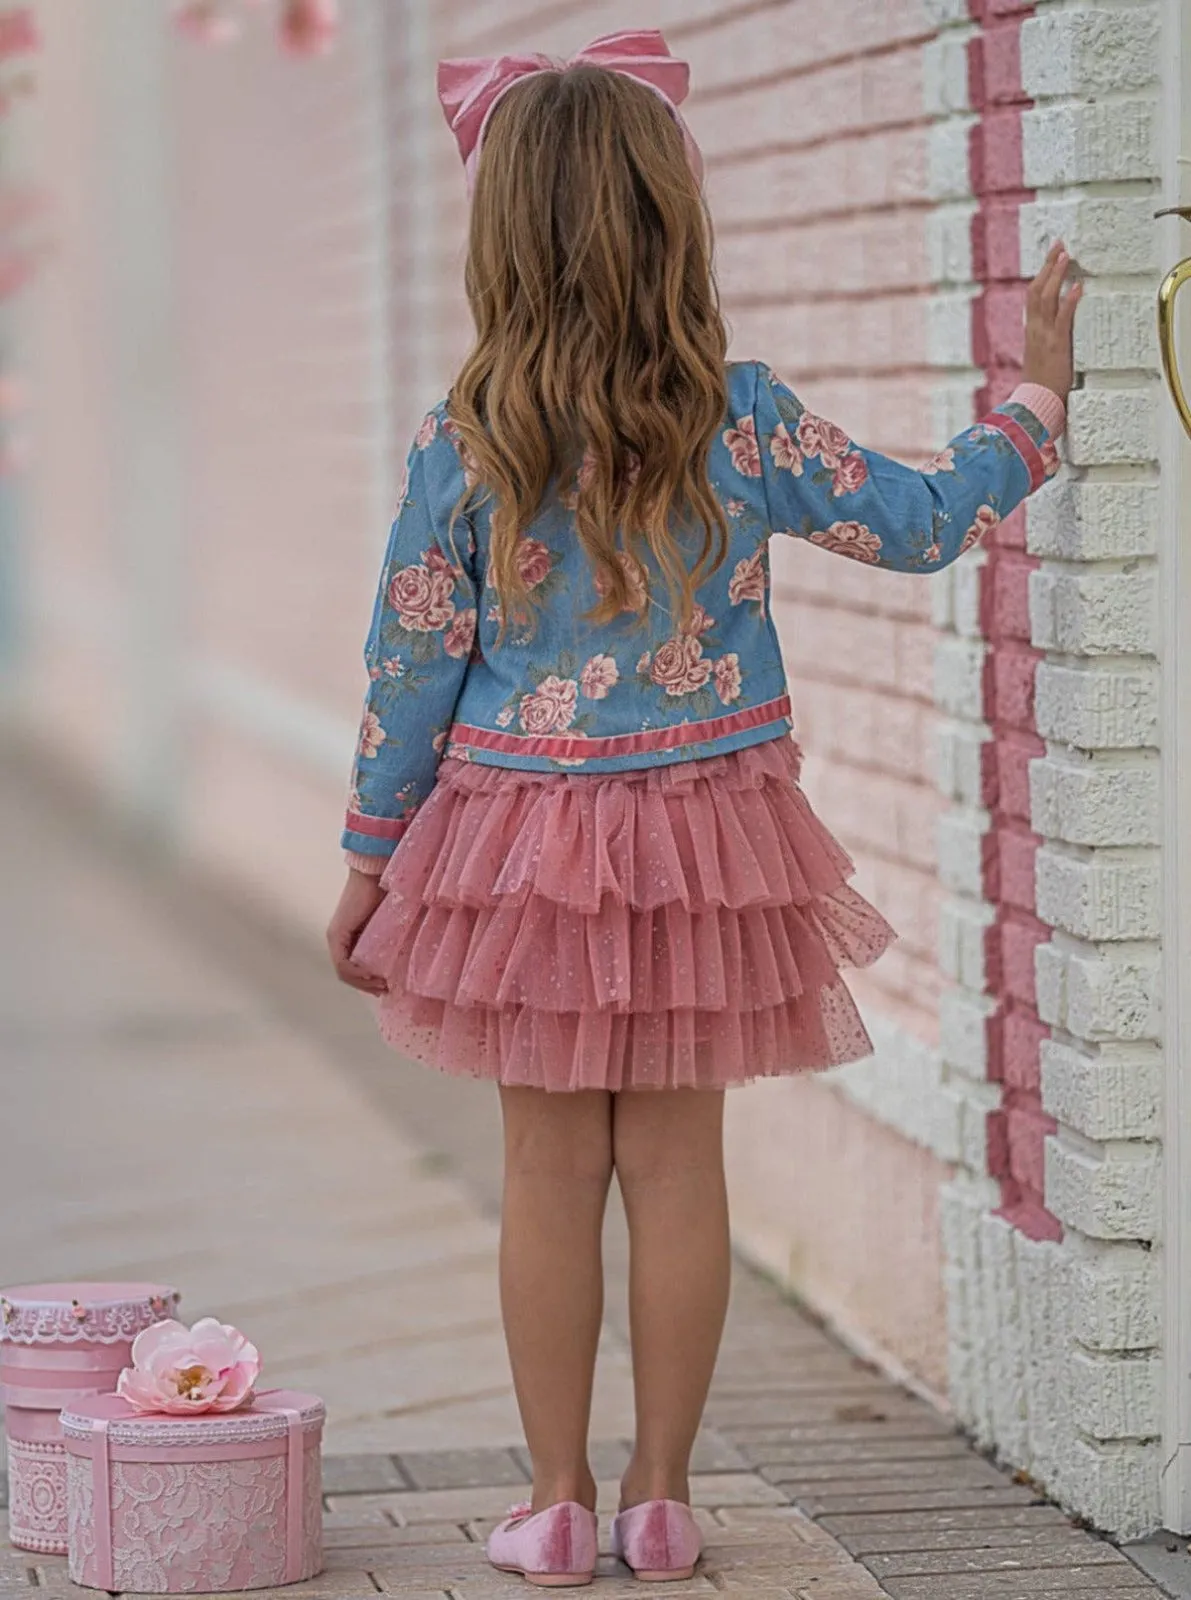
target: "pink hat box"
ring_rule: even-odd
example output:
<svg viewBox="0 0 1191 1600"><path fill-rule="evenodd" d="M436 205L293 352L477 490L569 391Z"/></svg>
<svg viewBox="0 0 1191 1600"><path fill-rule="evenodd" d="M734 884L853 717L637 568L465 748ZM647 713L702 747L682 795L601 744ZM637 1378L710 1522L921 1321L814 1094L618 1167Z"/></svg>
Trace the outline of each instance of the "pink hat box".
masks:
<svg viewBox="0 0 1191 1600"><path fill-rule="evenodd" d="M121 1370L129 1364L132 1341L146 1326L176 1315L179 1297L176 1289L158 1284L68 1282L26 1285L0 1291L0 1396L5 1404L10 1506L10 1538L13 1545L39 1553L66 1554L67 1539L65 1454L59 1427L60 1408L86 1396L114 1390Z"/></svg>
<svg viewBox="0 0 1191 1600"><path fill-rule="evenodd" d="M66 1453L69 1571L72 1581L85 1587L132 1594L219 1593L279 1586L309 1579L322 1570L321 1440L325 1414L323 1402L312 1394L268 1389L239 1410L183 1416L138 1412L116 1395L88 1397L62 1412L62 1429Z"/></svg>

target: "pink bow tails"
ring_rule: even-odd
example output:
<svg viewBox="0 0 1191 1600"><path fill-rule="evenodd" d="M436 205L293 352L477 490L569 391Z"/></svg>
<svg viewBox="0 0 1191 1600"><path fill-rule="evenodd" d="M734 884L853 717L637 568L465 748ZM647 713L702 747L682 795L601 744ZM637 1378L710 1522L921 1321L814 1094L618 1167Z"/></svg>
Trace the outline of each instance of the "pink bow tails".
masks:
<svg viewBox="0 0 1191 1600"><path fill-rule="evenodd" d="M697 146L678 110L689 90L689 65L672 56L662 34L656 30L627 30L598 38L565 62L539 53L444 60L439 63L437 85L439 99L463 160L469 188L473 186L482 141L492 111L509 88L528 77L581 65L599 66L637 80L652 89L666 104L682 132L690 165L697 178L702 179L702 159Z"/></svg>

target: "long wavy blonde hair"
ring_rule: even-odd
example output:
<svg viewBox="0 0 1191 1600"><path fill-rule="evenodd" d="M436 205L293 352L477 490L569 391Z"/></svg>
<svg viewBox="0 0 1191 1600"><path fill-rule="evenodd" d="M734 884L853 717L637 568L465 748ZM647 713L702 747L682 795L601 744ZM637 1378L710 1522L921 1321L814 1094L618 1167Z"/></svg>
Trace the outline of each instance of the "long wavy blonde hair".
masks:
<svg viewBox="0 0 1191 1600"><path fill-rule="evenodd" d="M476 339L447 404L474 487L468 500L491 502L490 568L505 622L530 620L533 601L517 563L518 537L538 512L552 478L575 508L576 534L592 565L599 601L590 616L601 623L648 604L647 552L653 556L679 625L690 621L696 589L726 558L727 525L707 477L708 454L726 409L726 337L712 271L710 220L686 158L681 133L662 101L650 89L604 68L585 66L533 76L507 93L493 114L479 163L471 219L465 286L476 326Z"/></svg>

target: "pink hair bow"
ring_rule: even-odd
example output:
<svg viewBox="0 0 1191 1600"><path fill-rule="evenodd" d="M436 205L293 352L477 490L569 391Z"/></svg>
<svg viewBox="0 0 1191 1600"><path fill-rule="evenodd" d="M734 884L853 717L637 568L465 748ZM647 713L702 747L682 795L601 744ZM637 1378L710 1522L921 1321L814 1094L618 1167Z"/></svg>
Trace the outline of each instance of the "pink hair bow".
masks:
<svg viewBox="0 0 1191 1600"><path fill-rule="evenodd" d="M439 62L437 83L439 99L463 159L469 190L473 185L482 141L490 117L497 103L512 86L528 77L581 65L599 66L635 79L653 90L668 107L682 133L690 165L697 178L702 178L701 154L678 110L689 89L689 67L671 55L662 34L656 30L627 30L598 38L565 62L542 54L510 55L487 58L458 58Z"/></svg>

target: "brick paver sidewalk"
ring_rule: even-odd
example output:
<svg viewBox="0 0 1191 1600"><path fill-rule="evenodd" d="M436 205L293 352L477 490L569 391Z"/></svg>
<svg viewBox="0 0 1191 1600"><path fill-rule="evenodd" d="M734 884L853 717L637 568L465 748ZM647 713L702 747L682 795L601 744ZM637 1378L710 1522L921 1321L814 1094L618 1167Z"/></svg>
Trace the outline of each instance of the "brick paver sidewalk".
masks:
<svg viewBox="0 0 1191 1600"><path fill-rule="evenodd" d="M0 1153L9 1199L0 1224L3 1278L162 1277L182 1286L187 1318L213 1311L245 1328L265 1352L267 1380L316 1390L327 1399L327 1572L286 1594L478 1600L530 1591L485 1567L481 1540L528 1482L495 1295L493 1194L499 1157L489 1092L404 1066L375 1042L365 1005L329 980L308 941L267 938L251 918L191 886L145 883L97 840L63 849L52 818L15 785L0 791L0 869L9 924L0 989L0 1050L5 1058ZM1126 1558L982 1460L929 1408L850 1356L763 1282L742 1268L693 1485L709 1548L699 1576L668 1595L747 1595L759 1600L1008 1600L1051 1593L1124 1600L1158 1592ZM623 1306L623 1231L614 1217L608 1243L614 1281L596 1399L596 1460L605 1508L612 1509L633 1415ZM0 1550L0 1598L72 1592L63 1562ZM642 1592L609 1560L596 1592L611 1597Z"/></svg>

